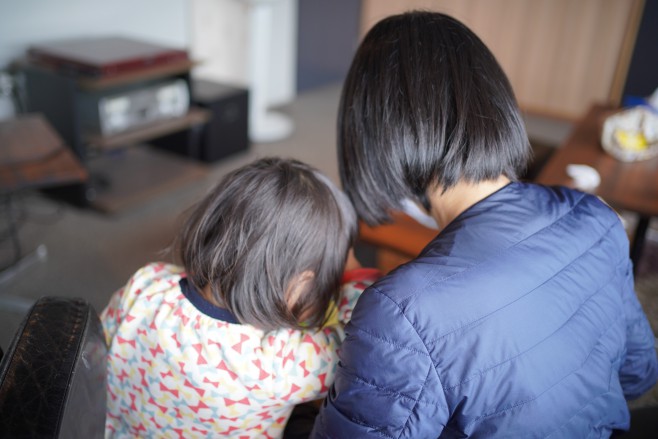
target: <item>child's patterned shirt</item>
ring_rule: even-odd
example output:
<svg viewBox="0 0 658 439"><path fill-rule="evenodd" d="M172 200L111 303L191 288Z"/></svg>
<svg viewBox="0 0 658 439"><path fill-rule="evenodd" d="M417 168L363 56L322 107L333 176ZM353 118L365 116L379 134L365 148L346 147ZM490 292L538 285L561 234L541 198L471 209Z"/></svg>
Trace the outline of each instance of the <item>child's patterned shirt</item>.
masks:
<svg viewBox="0 0 658 439"><path fill-rule="evenodd" d="M333 380L339 345L344 338L343 329L361 292L378 277L379 271L371 269L359 269L346 273L337 310L338 321L319 330L304 330L284 329L268 332L238 323L231 313L208 302L188 283L182 268L170 264L156 263L148 265L137 272L124 288L115 293L101 317L109 348L108 379L108 410L106 424L106 437L142 437L187 438L227 435L238 438L275 438L280 437L294 405L311 400L323 398Z"/></svg>

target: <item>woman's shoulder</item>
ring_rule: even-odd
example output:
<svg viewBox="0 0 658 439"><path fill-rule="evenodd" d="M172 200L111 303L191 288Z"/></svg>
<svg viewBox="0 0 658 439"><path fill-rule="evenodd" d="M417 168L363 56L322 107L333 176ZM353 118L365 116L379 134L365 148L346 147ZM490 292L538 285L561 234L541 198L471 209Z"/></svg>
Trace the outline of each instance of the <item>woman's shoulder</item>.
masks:
<svg viewBox="0 0 658 439"><path fill-rule="evenodd" d="M399 304L408 304L413 296L421 294L433 285L436 285L442 281L448 279L463 269L457 264L449 264L446 255L426 253L413 260L400 266L378 280L366 292L370 295L378 295Z"/></svg>

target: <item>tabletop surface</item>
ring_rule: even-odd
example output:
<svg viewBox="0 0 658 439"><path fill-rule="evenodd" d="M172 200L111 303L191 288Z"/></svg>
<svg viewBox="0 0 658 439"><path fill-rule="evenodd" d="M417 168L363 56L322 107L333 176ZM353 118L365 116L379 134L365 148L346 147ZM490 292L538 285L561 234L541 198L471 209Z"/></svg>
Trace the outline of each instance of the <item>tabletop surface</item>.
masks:
<svg viewBox="0 0 658 439"><path fill-rule="evenodd" d="M28 188L41 187L84 181L88 178L88 173L77 158L45 119L39 113L22 115L10 120L0 122L0 189L9 191Z"/></svg>
<svg viewBox="0 0 658 439"><path fill-rule="evenodd" d="M573 180L566 174L566 165L571 164L586 164L597 170L601 178L601 183L592 193L599 196L617 209L630 210L646 216L658 216L658 157L638 162L621 162L604 151L600 141L603 124L606 118L620 110L600 105L593 105L588 112L575 126L571 134L563 145L555 152L538 177L537 183L549 185L561 185L573 187Z"/></svg>

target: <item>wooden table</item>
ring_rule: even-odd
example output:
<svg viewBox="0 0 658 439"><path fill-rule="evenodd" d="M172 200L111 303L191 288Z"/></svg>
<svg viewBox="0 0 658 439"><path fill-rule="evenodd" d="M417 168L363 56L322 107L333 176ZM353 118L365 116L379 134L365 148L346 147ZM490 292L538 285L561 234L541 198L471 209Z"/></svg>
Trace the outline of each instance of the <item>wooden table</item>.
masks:
<svg viewBox="0 0 658 439"><path fill-rule="evenodd" d="M573 180L566 174L566 165L571 164L586 164L597 170L601 177L601 183L593 193L599 196L616 209L635 212L639 218L631 247L631 257L636 268L640 258L650 218L658 215L658 157L648 160L636 162L621 162L604 151L600 142L602 127L606 117L620 110L600 105L593 105L582 119L577 123L568 139L554 154L537 178L537 183L549 185L561 185L573 187Z"/></svg>
<svg viewBox="0 0 658 439"><path fill-rule="evenodd" d="M359 240L364 243L375 247L375 264L382 272L387 273L398 266L415 258L430 241L436 237L439 231L424 226L405 213L395 211L392 215L393 223L371 227L361 221L359 227Z"/></svg>
<svg viewBox="0 0 658 439"><path fill-rule="evenodd" d="M17 116L16 118L0 122L0 190L10 192L30 188L41 188L84 181L88 178L88 173L77 158L41 114L36 113Z"/></svg>

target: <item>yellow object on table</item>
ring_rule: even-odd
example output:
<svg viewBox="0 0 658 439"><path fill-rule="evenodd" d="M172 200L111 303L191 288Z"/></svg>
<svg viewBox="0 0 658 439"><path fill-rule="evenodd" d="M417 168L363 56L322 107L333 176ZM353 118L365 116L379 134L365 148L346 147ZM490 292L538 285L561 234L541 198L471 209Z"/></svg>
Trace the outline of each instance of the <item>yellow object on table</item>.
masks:
<svg viewBox="0 0 658 439"><path fill-rule="evenodd" d="M639 151L646 150L648 146L648 142L642 132L634 132L623 130L615 130L615 139L620 147L627 150L635 151Z"/></svg>
<svg viewBox="0 0 658 439"><path fill-rule="evenodd" d="M606 118L601 135L601 143L604 150L619 160L629 162L650 159L658 155L658 113L645 107L635 107L620 111Z"/></svg>

